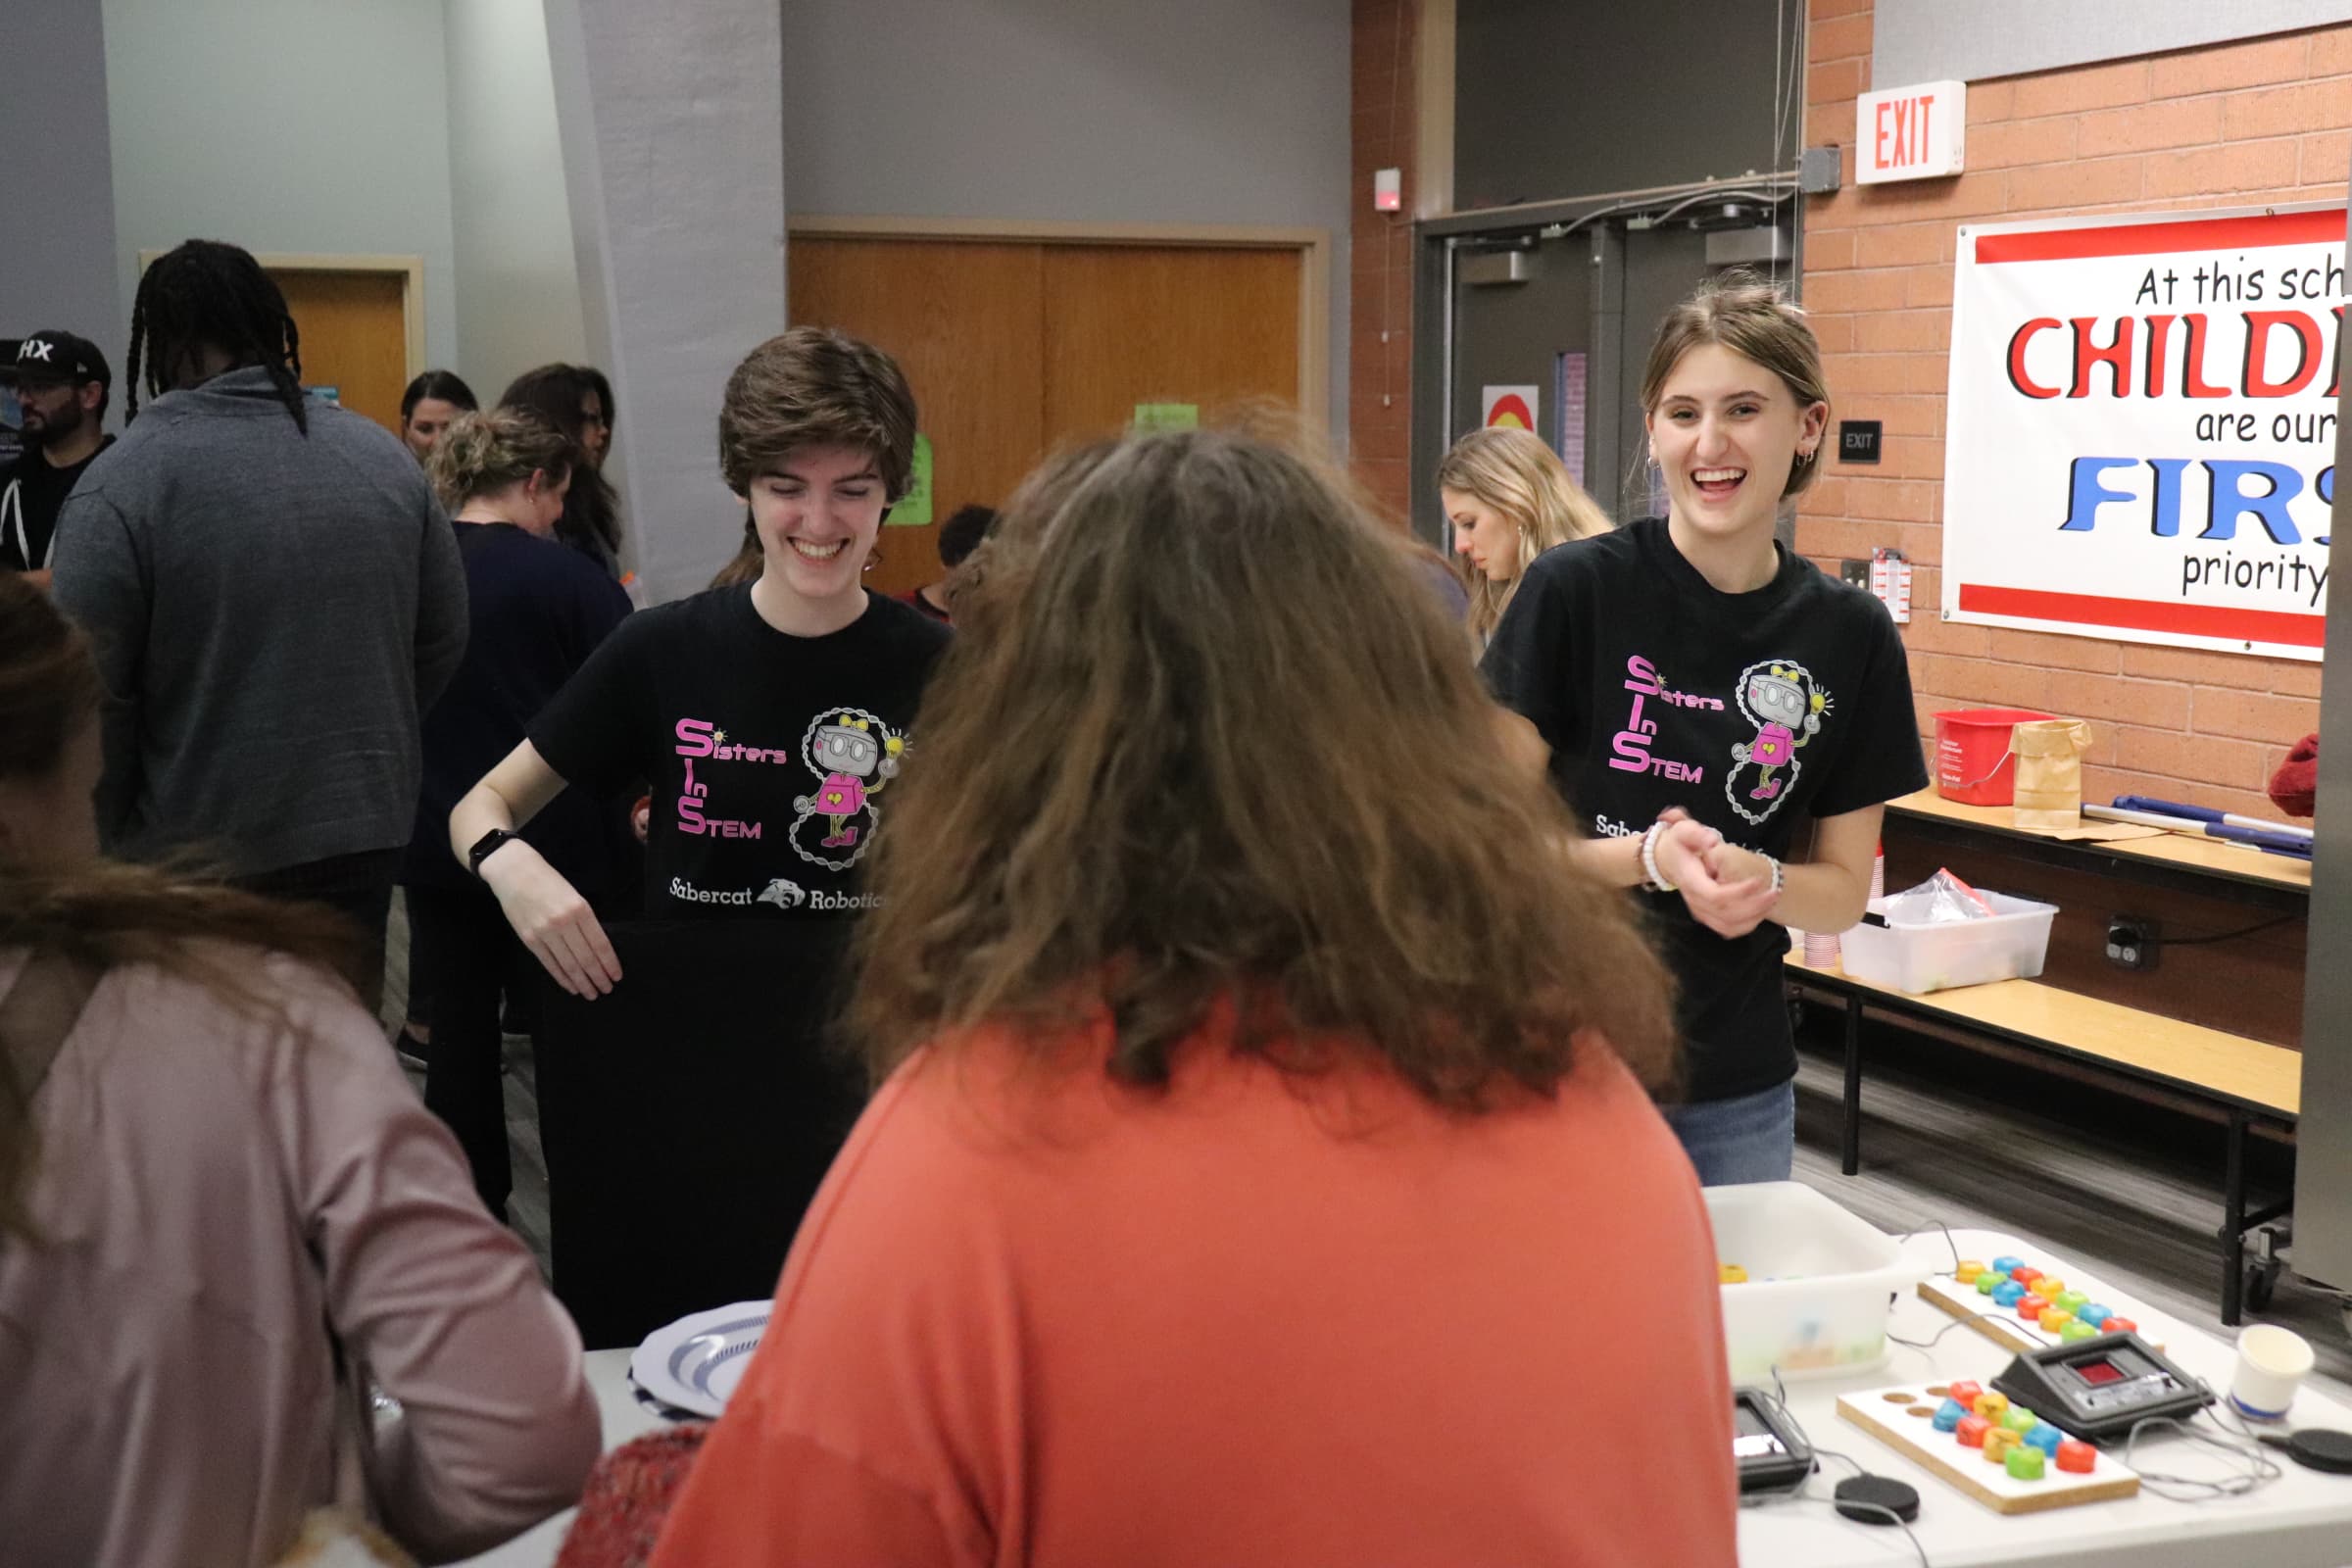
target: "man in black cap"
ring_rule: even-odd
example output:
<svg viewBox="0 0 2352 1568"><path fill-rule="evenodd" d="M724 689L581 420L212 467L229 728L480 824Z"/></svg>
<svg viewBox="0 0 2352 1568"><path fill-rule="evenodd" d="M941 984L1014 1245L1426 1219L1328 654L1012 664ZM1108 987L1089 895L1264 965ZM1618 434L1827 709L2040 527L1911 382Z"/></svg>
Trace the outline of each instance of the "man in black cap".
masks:
<svg viewBox="0 0 2352 1568"><path fill-rule="evenodd" d="M0 568L28 573L44 588L48 585L56 523L68 495L101 450L114 441L101 430L111 392L111 371L99 350L84 338L62 331L43 331L22 339L12 360L0 365L0 381L11 385L21 406L23 453L12 463L0 465Z"/></svg>

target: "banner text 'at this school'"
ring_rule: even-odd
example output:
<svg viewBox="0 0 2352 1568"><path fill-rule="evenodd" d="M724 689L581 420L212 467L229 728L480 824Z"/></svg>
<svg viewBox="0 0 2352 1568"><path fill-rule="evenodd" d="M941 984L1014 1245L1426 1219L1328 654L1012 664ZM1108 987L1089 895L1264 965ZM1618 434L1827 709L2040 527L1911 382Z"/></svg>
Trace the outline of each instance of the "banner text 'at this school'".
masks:
<svg viewBox="0 0 2352 1568"><path fill-rule="evenodd" d="M2343 206L1966 227L1959 236L1946 436L1943 558L1944 618L2138 642L2319 660L2323 652L2339 361L2346 290Z"/></svg>

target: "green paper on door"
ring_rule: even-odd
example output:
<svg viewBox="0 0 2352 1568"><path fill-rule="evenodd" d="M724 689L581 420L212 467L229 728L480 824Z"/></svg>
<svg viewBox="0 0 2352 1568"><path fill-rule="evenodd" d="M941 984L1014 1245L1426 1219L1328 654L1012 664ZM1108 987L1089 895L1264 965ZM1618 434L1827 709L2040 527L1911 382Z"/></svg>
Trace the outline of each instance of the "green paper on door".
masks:
<svg viewBox="0 0 2352 1568"><path fill-rule="evenodd" d="M1138 403L1135 407L1133 428L1139 431L1179 430L1199 428L1199 405L1187 403Z"/></svg>
<svg viewBox="0 0 2352 1568"><path fill-rule="evenodd" d="M908 491L905 496L891 507L885 518L886 526L912 526L929 525L934 519L933 497L933 451L928 437L918 433L914 440Z"/></svg>

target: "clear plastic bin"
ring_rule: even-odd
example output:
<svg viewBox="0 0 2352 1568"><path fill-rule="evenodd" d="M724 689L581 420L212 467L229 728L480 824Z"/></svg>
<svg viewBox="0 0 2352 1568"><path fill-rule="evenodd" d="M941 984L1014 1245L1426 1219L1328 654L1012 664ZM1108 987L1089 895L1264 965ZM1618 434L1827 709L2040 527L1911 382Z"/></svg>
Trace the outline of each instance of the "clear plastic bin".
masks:
<svg viewBox="0 0 2352 1568"><path fill-rule="evenodd" d="M1983 893L1997 912L1984 919L1930 923L1859 924L1842 934L1843 968L1853 978L1918 995L1957 987L2038 976L2042 971L2056 906L1995 893ZM1868 908L1884 914L1886 901L1873 900Z"/></svg>
<svg viewBox="0 0 2352 1568"><path fill-rule="evenodd" d="M1897 1242L1800 1182L1778 1182L1705 1189L1719 1261L1746 1269L1748 1281L1721 1286L1722 1313L1732 1381L1770 1388L1776 1367L1783 1381L1851 1374L1875 1368L1887 1358L1886 1332L1894 1296L1913 1289L1931 1272L1925 1264L1905 1260Z"/></svg>

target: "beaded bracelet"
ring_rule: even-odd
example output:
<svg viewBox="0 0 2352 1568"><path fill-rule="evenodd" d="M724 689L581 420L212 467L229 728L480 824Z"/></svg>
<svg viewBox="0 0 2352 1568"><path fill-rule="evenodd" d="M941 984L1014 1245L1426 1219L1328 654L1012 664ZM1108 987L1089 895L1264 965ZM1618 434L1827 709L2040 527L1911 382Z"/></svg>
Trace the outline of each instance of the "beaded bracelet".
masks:
<svg viewBox="0 0 2352 1568"><path fill-rule="evenodd" d="M1651 824L1642 834L1641 840L1641 862L1645 878L1642 885L1645 890L1656 892L1675 892L1678 885L1668 882L1663 876L1657 862L1655 851L1657 836L1666 824L1660 821Z"/></svg>

